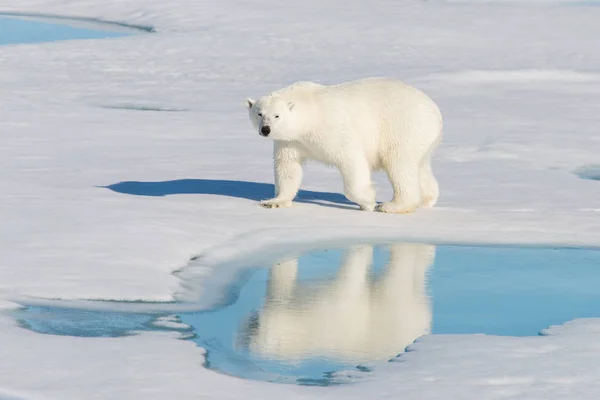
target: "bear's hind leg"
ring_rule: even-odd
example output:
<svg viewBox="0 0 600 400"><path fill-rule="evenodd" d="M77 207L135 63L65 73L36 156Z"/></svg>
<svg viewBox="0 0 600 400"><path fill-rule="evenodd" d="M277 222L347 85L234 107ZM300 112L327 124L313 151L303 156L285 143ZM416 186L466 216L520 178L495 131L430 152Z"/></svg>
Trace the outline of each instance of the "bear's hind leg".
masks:
<svg viewBox="0 0 600 400"><path fill-rule="evenodd" d="M422 206L424 208L430 208L434 206L437 202L439 197L439 186L437 180L434 175L432 170L431 163L431 154L427 154L423 159L421 163L420 173L421 187L423 197Z"/></svg>
<svg viewBox="0 0 600 400"><path fill-rule="evenodd" d="M387 159L384 165L388 178L393 188L393 197L392 201L382 203L377 206L377 211L388 213L394 213L403 214L415 212L421 203L420 168L419 162L411 158L406 158L406 155L402 154Z"/></svg>

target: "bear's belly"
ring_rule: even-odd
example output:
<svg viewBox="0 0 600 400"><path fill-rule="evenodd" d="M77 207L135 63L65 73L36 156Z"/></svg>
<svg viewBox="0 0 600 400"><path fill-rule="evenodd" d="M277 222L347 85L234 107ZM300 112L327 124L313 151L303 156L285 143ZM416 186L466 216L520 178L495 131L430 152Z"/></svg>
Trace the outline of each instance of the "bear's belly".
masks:
<svg viewBox="0 0 600 400"><path fill-rule="evenodd" d="M300 144L303 159L316 161L327 165L336 166L340 166L358 158L366 159L371 169L381 169L381 158L378 149L378 143L374 141L364 143L363 138L356 138L355 140L347 141L343 141L340 143L325 142L327 141L313 143L309 142Z"/></svg>
<svg viewBox="0 0 600 400"><path fill-rule="evenodd" d="M335 165L339 165L341 159L342 159L341 155L339 151L334 151L324 148L324 146L318 146L305 143L299 145L301 150L302 158L305 160L316 161L331 166Z"/></svg>

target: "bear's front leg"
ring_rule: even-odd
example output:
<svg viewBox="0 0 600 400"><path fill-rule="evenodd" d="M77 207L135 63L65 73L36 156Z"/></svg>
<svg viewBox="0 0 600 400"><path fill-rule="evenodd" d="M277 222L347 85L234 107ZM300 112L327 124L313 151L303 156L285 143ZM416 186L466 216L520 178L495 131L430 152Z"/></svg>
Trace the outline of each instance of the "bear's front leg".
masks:
<svg viewBox="0 0 600 400"><path fill-rule="evenodd" d="M371 181L371 171L367 160L364 157L358 156L356 157L348 157L339 167L343 178L344 184L345 195L349 200L358 204L361 210L368 211L373 211L376 204L376 194Z"/></svg>
<svg viewBox="0 0 600 400"><path fill-rule="evenodd" d="M280 208L291 207L292 201L296 196L299 190L302 179L302 161L299 150L292 145L284 142L275 141L274 146L274 168L275 190L275 197L271 199L261 201L260 205L266 208Z"/></svg>

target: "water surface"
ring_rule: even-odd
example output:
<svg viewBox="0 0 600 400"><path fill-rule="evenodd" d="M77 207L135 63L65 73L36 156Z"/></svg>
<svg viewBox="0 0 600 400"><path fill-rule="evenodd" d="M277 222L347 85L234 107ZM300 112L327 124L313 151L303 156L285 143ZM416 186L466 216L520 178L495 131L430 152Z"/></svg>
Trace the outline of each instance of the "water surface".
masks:
<svg viewBox="0 0 600 400"><path fill-rule="evenodd" d="M399 359L405 348L422 335L451 333L520 336L535 336L544 328L577 318L600 317L600 251L589 249L462 246L439 246L416 243L360 243L341 248L308 252L297 257L282 257L258 268L245 271L241 282L233 282L226 297L230 301L209 310L179 313L141 313L81 310L53 307L27 307L15 313L23 327L42 333L77 336L121 336L149 330L177 330L207 350L207 367L229 375L264 381L326 386L354 381L383 363Z"/></svg>
<svg viewBox="0 0 600 400"><path fill-rule="evenodd" d="M112 38L130 35L131 33L124 30L118 30L114 27L109 28L108 26L102 28L99 26L79 27L67 24L42 21L35 19L16 18L5 16L0 16L0 45L15 44L26 44L78 39L99 39Z"/></svg>

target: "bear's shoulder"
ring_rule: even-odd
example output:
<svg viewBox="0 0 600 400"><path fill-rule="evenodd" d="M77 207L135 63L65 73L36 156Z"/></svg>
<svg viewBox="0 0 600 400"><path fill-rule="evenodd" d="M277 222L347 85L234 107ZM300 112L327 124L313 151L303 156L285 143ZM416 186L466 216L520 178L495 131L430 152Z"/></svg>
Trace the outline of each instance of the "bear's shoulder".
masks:
<svg viewBox="0 0 600 400"><path fill-rule="evenodd" d="M291 87L289 88L304 89L320 89L325 87L325 85L318 83L310 81L298 81L289 86Z"/></svg>
<svg viewBox="0 0 600 400"><path fill-rule="evenodd" d="M326 87L326 86L315 82L307 81L297 81L288 86L281 89L277 91L277 94L284 96L287 95L292 95L298 93L308 92L312 92L317 91Z"/></svg>

